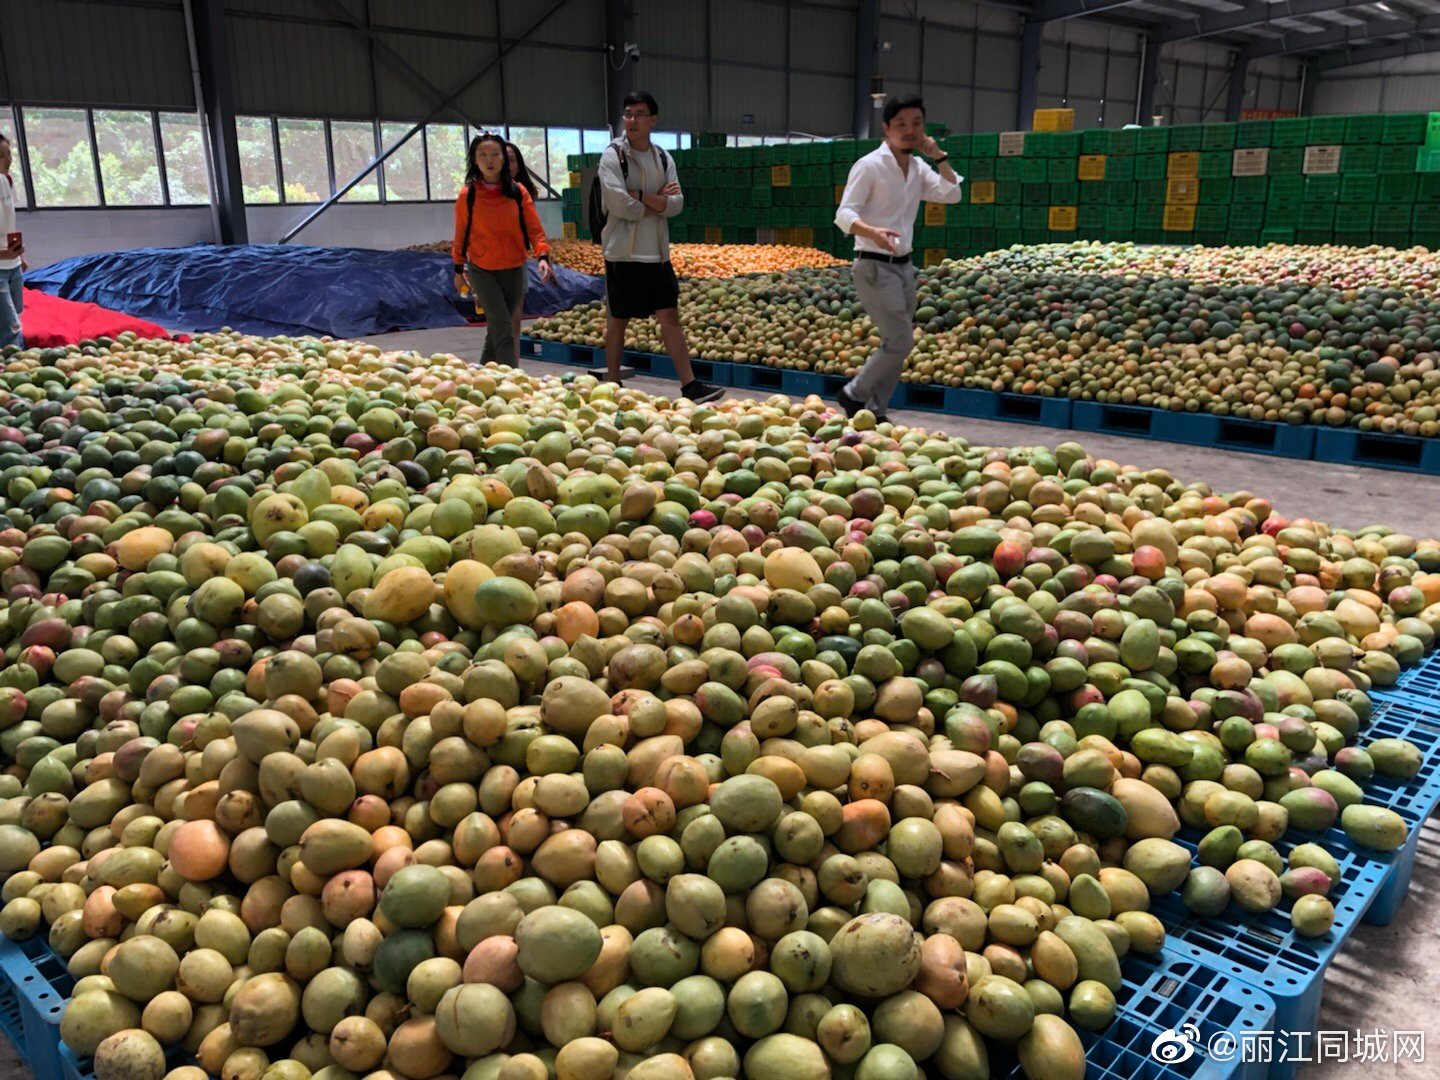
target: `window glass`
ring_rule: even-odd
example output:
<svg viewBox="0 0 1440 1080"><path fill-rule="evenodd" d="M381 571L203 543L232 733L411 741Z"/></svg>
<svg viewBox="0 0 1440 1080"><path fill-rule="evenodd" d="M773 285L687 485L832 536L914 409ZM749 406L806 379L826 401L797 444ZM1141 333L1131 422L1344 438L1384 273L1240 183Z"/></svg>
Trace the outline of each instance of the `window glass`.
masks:
<svg viewBox="0 0 1440 1080"><path fill-rule="evenodd" d="M570 167L568 161L569 155L577 155L581 153L581 133L578 129L562 128L550 128L548 132L548 141L551 184L557 193L568 188Z"/></svg>
<svg viewBox="0 0 1440 1080"><path fill-rule="evenodd" d="M139 111L97 110L93 113L96 141L106 204L114 206L158 206L164 203L151 113Z"/></svg>
<svg viewBox="0 0 1440 1080"><path fill-rule="evenodd" d="M667 150L675 150L679 149L679 137L677 133L669 132L654 132L652 135L652 142L661 147Z"/></svg>
<svg viewBox="0 0 1440 1080"><path fill-rule="evenodd" d="M583 153L588 154L597 154L602 152L605 148L612 141L613 137L608 129L584 129L583 134Z"/></svg>
<svg viewBox="0 0 1440 1080"><path fill-rule="evenodd" d="M324 122L320 120L282 118L277 121L285 199L286 203L319 203L331 194L325 138Z"/></svg>
<svg viewBox="0 0 1440 1080"><path fill-rule="evenodd" d="M172 205L203 205L209 203L209 187L203 140L203 134L198 115L194 113L160 113L161 138L170 200Z"/></svg>
<svg viewBox="0 0 1440 1080"><path fill-rule="evenodd" d="M539 198L549 197L543 182L548 182L549 174L546 150L545 129L541 127L512 127L510 129L510 141L515 143L534 181Z"/></svg>
<svg viewBox="0 0 1440 1080"><path fill-rule="evenodd" d="M465 129L462 125L433 124L426 128L430 189L429 196L431 200L444 201L454 201L463 185L466 169L465 157L467 144Z"/></svg>
<svg viewBox="0 0 1440 1080"><path fill-rule="evenodd" d="M762 145L763 139L759 136L737 135L733 137L734 141L733 145L737 147L750 147Z"/></svg>
<svg viewBox="0 0 1440 1080"><path fill-rule="evenodd" d="M37 203L41 206L97 206L100 201L89 137L87 118L84 109L68 109L26 108L25 115L28 154Z"/></svg>
<svg viewBox="0 0 1440 1080"><path fill-rule="evenodd" d="M243 193L246 203L271 204L279 202L278 183L273 136L269 117L237 116L236 129L239 150Z"/></svg>
<svg viewBox="0 0 1440 1080"><path fill-rule="evenodd" d="M692 134L688 132L680 133L680 149L691 149L693 142Z"/></svg>
<svg viewBox="0 0 1440 1080"><path fill-rule="evenodd" d="M413 135L397 150L387 158L384 164L386 199L390 201L424 201L426 197L425 166L425 154L423 131ZM381 124L382 150L389 147L409 132L413 125L401 122Z"/></svg>
<svg viewBox="0 0 1440 1080"><path fill-rule="evenodd" d="M330 125L332 149L337 190L345 185L377 156L374 124L363 121L332 121ZM346 202L378 202L380 198L379 169L370 172L341 199Z"/></svg>

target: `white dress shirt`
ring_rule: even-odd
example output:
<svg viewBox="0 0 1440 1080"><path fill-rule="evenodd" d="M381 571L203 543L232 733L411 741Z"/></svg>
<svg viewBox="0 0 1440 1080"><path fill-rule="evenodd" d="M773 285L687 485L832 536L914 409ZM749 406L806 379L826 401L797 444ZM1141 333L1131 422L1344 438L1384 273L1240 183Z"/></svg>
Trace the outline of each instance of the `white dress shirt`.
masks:
<svg viewBox="0 0 1440 1080"><path fill-rule="evenodd" d="M840 206L833 220L843 233L850 234L856 221L897 232L896 253L907 256L912 250L915 220L922 200L937 203L959 203L961 195L958 176L954 183L946 179L927 163L912 154L908 173L904 172L887 143L882 143L878 148L857 160L850 171ZM856 236L855 249L890 255L889 249L867 237Z"/></svg>
<svg viewBox="0 0 1440 1080"><path fill-rule="evenodd" d="M16 216L16 201L13 180L9 175L0 174L0 252L7 246L6 238L10 233L18 231ZM22 263L19 258L8 259L0 257L0 269L11 269L19 267Z"/></svg>

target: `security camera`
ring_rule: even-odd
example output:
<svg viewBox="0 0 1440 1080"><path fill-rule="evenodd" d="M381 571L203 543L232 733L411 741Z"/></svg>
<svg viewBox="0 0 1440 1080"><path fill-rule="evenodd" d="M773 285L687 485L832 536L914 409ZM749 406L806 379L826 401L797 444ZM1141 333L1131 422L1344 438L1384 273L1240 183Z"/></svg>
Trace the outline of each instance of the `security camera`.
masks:
<svg viewBox="0 0 1440 1080"><path fill-rule="evenodd" d="M640 50L637 44L627 42L625 45L626 56L629 61L638 62L641 60L641 55Z"/></svg>

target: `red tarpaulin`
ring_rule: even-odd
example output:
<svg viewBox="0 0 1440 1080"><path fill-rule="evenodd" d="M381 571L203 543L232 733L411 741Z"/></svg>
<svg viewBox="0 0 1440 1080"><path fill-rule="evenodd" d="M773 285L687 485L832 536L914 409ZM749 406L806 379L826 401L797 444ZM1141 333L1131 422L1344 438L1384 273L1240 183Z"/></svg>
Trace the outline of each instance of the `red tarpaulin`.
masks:
<svg viewBox="0 0 1440 1080"><path fill-rule="evenodd" d="M104 336L113 338L126 331L147 338L170 338L169 332L161 326L90 303L66 300L36 290L26 289L24 293L24 308L21 321L25 347L58 347Z"/></svg>

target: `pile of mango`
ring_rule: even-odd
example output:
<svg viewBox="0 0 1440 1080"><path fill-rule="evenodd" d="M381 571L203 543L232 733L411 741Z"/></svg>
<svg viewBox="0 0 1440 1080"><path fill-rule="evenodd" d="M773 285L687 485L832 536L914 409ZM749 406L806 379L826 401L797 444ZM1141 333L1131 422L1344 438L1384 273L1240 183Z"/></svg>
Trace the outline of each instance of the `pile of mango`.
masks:
<svg viewBox="0 0 1440 1080"><path fill-rule="evenodd" d="M1427 653L1440 626L1440 545L1379 526L1352 532L1278 515L1266 500L1091 456L1078 446L995 448L784 397L695 407L571 375L563 380L345 342L215 334L180 342L108 340L64 350L6 352L0 383L0 927L13 940L44 934L77 980L59 1034L105 1080L414 1078L630 1080L987 1077L1016 1061L1030 1078L1083 1077L1082 1031L1104 1031L1123 1004L1122 959L1164 946L1151 898L1173 892L1207 917L1281 909L1302 934L1328 933L1339 866L1318 838L1333 825L1381 852L1405 842L1405 821L1365 798L1371 776L1413 777L1422 758L1409 742L1368 739L1369 692Z"/></svg>
<svg viewBox="0 0 1440 1080"><path fill-rule="evenodd" d="M911 382L1214 414L1275 423L1323 425L1423 437L1440 435L1440 306L1430 286L1438 258L1422 252L1286 247L1204 249L1080 243L1016 248L945 263L919 271L916 344L901 378ZM680 311L692 353L707 359L851 375L880 343L856 296L849 268L808 270L682 283ZM539 338L598 346L603 344L605 305L598 301L538 321L530 331ZM632 321L626 347L664 353L657 325Z"/></svg>

